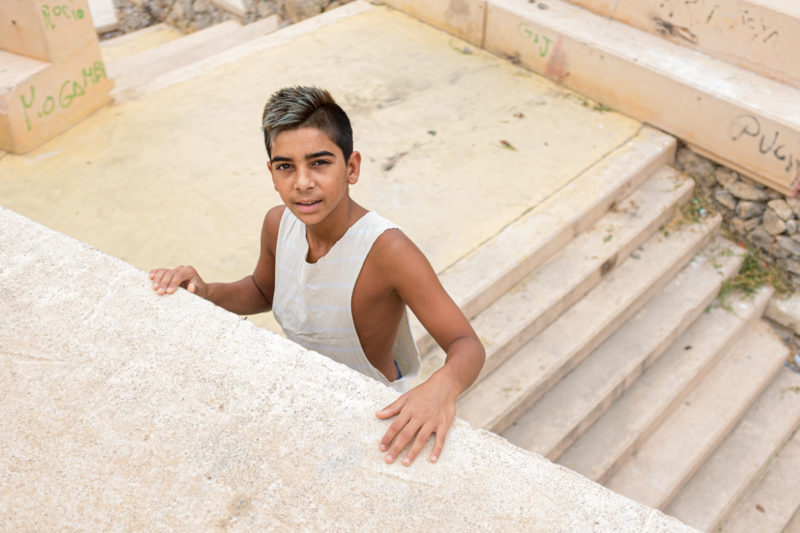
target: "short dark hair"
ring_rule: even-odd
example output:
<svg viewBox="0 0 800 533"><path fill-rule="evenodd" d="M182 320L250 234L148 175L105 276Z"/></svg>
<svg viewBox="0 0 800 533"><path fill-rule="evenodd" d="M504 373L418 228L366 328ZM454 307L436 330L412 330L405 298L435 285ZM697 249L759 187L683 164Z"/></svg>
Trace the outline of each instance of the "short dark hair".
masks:
<svg viewBox="0 0 800 533"><path fill-rule="evenodd" d="M278 134L284 131L304 127L312 127L322 130L340 148L347 162L353 150L352 129L349 118L342 108L337 104L327 90L314 87L296 86L281 89L271 95L264 108L262 115L262 126L266 150L271 159L271 149Z"/></svg>

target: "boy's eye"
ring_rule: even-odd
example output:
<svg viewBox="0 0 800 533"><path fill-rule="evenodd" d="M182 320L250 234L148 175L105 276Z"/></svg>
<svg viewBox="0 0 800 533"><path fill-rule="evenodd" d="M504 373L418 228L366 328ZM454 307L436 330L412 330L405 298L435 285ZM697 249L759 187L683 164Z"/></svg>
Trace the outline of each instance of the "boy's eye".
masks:
<svg viewBox="0 0 800 533"><path fill-rule="evenodd" d="M276 168L281 171L286 170L288 170L292 167L287 163L280 163Z"/></svg>
<svg viewBox="0 0 800 533"><path fill-rule="evenodd" d="M326 160L315 160L312 162L312 166L321 166L330 164L330 162Z"/></svg>

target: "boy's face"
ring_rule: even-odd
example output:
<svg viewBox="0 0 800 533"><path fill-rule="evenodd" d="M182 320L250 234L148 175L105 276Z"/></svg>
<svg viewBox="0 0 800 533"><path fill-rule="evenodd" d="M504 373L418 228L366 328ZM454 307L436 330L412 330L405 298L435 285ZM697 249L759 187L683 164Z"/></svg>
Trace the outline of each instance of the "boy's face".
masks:
<svg viewBox="0 0 800 533"><path fill-rule="evenodd" d="M345 161L341 149L320 129L307 127L283 131L273 141L271 161L267 164L271 173L275 189L291 212L307 225L314 225L322 221L348 198L348 185L357 183L360 170L360 154L353 152L349 161Z"/></svg>

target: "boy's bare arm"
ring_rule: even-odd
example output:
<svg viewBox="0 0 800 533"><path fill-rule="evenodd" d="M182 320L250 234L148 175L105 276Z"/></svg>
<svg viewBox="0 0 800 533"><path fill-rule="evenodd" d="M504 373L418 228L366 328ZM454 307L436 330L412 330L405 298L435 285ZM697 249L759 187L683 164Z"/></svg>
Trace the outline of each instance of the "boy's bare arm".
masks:
<svg viewBox="0 0 800 533"><path fill-rule="evenodd" d="M440 455L448 431L454 417L456 398L476 380L485 359L485 350L463 313L444 290L430 264L422 253L406 236L399 232L386 232L378 242L380 267L402 299L418 317L423 325L447 354L444 366L436 371L427 381L404 394L394 402L376 414L380 419L398 415L380 442L380 449L386 452L386 462L393 462L409 443L410 447L403 460L403 464L410 465L432 434L436 435L430 461L436 461Z"/></svg>
<svg viewBox="0 0 800 533"><path fill-rule="evenodd" d="M225 283L206 283L192 266L181 266L171 269L155 269L150 272L150 277L153 282L153 289L160 295L174 293L178 287L182 287L232 312L239 314L252 314L270 310L274 291L274 257L278 229L283 209L283 205L270 210L265 217L262 228L260 256L253 274L235 282Z"/></svg>

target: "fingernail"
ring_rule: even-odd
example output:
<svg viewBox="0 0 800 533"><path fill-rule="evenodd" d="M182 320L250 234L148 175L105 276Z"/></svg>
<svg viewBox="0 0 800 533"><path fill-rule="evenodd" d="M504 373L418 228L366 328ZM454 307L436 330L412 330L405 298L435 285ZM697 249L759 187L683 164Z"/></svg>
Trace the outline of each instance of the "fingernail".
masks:
<svg viewBox="0 0 800 533"><path fill-rule="evenodd" d="M407 457L403 459L403 464L406 466L410 465L411 460Z"/></svg>
<svg viewBox="0 0 800 533"><path fill-rule="evenodd" d="M382 451L386 451L387 447L385 444L380 444L380 450Z"/></svg>
<svg viewBox="0 0 800 533"><path fill-rule="evenodd" d="M387 463L391 463L393 461L393 457L390 455L386 455L385 460Z"/></svg>
<svg viewBox="0 0 800 533"><path fill-rule="evenodd" d="M438 458L438 457L434 455L435 456L431 456L431 462L436 462Z"/></svg>

